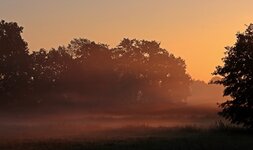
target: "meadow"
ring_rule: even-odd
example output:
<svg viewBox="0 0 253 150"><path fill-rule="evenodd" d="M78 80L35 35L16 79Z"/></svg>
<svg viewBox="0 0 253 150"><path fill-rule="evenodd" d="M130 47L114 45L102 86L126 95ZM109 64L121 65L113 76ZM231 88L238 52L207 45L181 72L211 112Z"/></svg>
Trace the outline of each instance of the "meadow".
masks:
<svg viewBox="0 0 253 150"><path fill-rule="evenodd" d="M253 141L252 131L237 127L232 127L222 124L224 123L219 123L215 126L208 128L199 128L195 126L177 127L155 127L142 126L134 127L126 127L118 129L106 130L98 132L91 134L93 136L86 136L58 138L38 139L27 139L11 141L5 140L1 141L0 148L2 150L55 150L59 149L64 150L101 150L99 149L108 150L175 150L240 150L253 150L252 140Z"/></svg>

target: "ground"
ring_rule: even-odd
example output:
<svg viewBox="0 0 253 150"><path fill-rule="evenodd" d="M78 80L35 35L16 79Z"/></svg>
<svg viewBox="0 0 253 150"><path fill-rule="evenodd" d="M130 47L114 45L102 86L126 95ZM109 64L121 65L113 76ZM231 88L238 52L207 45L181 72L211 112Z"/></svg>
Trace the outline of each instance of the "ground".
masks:
<svg viewBox="0 0 253 150"><path fill-rule="evenodd" d="M196 127L188 127L168 128L162 127L158 128L142 127L128 127L128 128L112 130L110 131L104 131L100 134L94 134L94 136L86 137L78 136L80 137L45 139L32 139L20 140L10 141L12 140L1 141L0 148L2 150L101 150L99 149L108 150L252 150L253 146L252 142L253 140L253 136L252 131L248 131L244 129L232 128L234 129L220 128L200 129Z"/></svg>

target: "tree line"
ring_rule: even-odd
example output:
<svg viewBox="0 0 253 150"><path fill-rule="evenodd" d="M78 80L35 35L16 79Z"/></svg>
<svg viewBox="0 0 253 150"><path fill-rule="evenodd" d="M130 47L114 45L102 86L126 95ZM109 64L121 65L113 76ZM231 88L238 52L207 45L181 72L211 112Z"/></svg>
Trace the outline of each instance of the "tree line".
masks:
<svg viewBox="0 0 253 150"><path fill-rule="evenodd" d="M186 72L186 65L183 59L176 57L165 49L160 47L160 43L153 41L130 39L123 39L116 47L112 48L105 44L99 43L81 38L72 40L67 46L61 46L56 49L52 49L48 50L42 49L32 52L28 49L28 45L22 37L23 27L18 26L16 22L5 22L3 19L0 23L0 102L1 106L19 106L19 105L32 106L44 103L53 103L59 101L63 102L76 100L83 102L86 106L90 107L99 105L103 106L120 106L144 104L164 103L172 105L176 103L182 104L190 94L191 77ZM217 67L213 74L221 77L213 83L225 86L224 95L231 98L219 105L223 110L218 113L231 122L251 128L253 127L253 38L253 26L252 24L242 33L238 33L236 43L232 46L226 48L225 57L222 59L224 64Z"/></svg>
<svg viewBox="0 0 253 150"><path fill-rule="evenodd" d="M191 80L190 76L186 72L186 65L183 59L176 57L165 49L160 47L160 43L153 41L130 39L124 38L116 47L111 48L107 45L81 38L72 40L67 46L62 46L48 50L42 49L32 52L28 49L28 45L22 37L23 27L18 26L16 22L10 22L0 21L0 100L1 105L25 105L30 106L42 103L52 103L55 101L66 101L75 99L83 102L88 105L96 105L100 104L107 105L119 104L118 105L153 103L182 103L189 96L190 92L189 87Z"/></svg>

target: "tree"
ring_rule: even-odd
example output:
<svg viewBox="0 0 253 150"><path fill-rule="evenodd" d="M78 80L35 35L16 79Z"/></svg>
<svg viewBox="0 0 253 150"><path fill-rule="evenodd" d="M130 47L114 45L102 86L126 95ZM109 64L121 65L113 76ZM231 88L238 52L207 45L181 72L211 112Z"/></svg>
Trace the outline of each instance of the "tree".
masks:
<svg viewBox="0 0 253 150"><path fill-rule="evenodd" d="M73 60L70 68L64 75L62 80L62 87L66 87L65 96L67 92L68 93L78 95L83 98L84 101L88 101L92 103L96 103L98 101L103 100L105 104L109 104L114 100L116 100L115 95L115 88L117 81L117 75L114 69L114 62L112 58L112 53L107 45L80 38L81 39L73 39L70 43L66 48L68 52L72 56ZM118 101L121 99L117 99Z"/></svg>
<svg viewBox="0 0 253 150"><path fill-rule="evenodd" d="M251 24L246 30L245 32L236 34L237 38L236 44L230 47L226 47L225 57L222 59L225 65L221 66L217 66L216 71L212 74L217 75L221 75L222 79L214 82L214 83L223 85L225 87L224 92L224 96L228 96L231 98L219 106L223 109L219 114L224 117L228 120L235 124L240 124L246 127L253 128L253 68L253 25Z"/></svg>
<svg viewBox="0 0 253 150"><path fill-rule="evenodd" d="M65 48L64 47L60 47L57 49L52 49L48 51L42 49L38 51L32 53L30 56L32 60L32 70L31 74L33 79L33 87L36 91L41 92L45 91L46 90L51 90L55 88L56 84L60 82L60 80L65 73L69 70L72 60L72 59L71 55L67 53Z"/></svg>
<svg viewBox="0 0 253 150"><path fill-rule="evenodd" d="M27 92L23 92L25 91L29 91L27 87L29 83L30 78L28 74L29 74L29 67L30 62L28 49L27 44L22 38L21 34L23 30L23 27L18 26L17 23L13 22L9 22L9 23L2 20L0 23L0 93L1 101L5 101L6 100L10 101L16 99L16 98L24 96Z"/></svg>
<svg viewBox="0 0 253 150"><path fill-rule="evenodd" d="M166 102L179 103L184 101L190 95L189 87L191 79L189 75L186 72L186 67L185 62L181 58L177 58L166 50L161 48L159 43L155 41L137 40L124 39L118 46L118 47L113 50L115 55L114 58L116 59L118 66L117 68L122 74L121 78L130 78L133 84L128 87L133 92L127 95L131 96L132 94L134 100L151 103L156 102Z"/></svg>

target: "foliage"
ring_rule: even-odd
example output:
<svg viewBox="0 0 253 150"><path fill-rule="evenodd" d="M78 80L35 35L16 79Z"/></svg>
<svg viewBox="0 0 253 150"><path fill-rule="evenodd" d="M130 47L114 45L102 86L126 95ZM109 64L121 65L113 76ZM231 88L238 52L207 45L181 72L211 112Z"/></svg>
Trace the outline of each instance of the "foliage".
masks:
<svg viewBox="0 0 253 150"><path fill-rule="evenodd" d="M129 75L134 78L138 84L132 85L139 94L138 100L151 101L159 100L161 101L165 101L169 99L172 102L177 102L184 101L190 93L189 92L190 77L186 73L186 67L185 62L181 58L177 58L164 49L160 48L160 44L155 41L136 40L136 39L131 40L125 39L113 50L116 59L118 63L117 65L118 69L122 74L121 79Z"/></svg>
<svg viewBox="0 0 253 150"><path fill-rule="evenodd" d="M62 46L55 49L48 50L42 49L29 54L26 42L22 39L21 34L23 28L18 26L17 23L7 23L2 21L0 25L0 52L1 78L0 82L1 96L5 93L13 93L20 102L20 104L24 103L24 97L17 94L17 92L24 93L28 93L26 99L28 99L30 104L35 104L70 101L81 101L89 107L102 104L104 107L113 105L122 106L126 104L141 104L164 103L182 103L190 93L189 92L190 77L186 72L186 66L184 60L176 57L160 47L160 43L153 41L124 39L116 48L110 48L104 44L94 42L87 39L73 39L68 46ZM12 97L7 97L4 99L12 99Z"/></svg>
<svg viewBox="0 0 253 150"><path fill-rule="evenodd" d="M21 34L23 30L23 28L18 26L17 23L9 23L1 20L0 25L0 95L1 101L5 100L5 103L9 103L17 100L19 96L20 97L24 97L27 94L29 90L29 86L30 78L29 74L30 64L30 58L28 52L27 43L22 39Z"/></svg>
<svg viewBox="0 0 253 150"><path fill-rule="evenodd" d="M222 84L225 88L224 92L224 96L229 96L231 99L219 105L224 109L219 113L219 114L227 119L233 123L237 124L241 124L247 127L253 127L253 68L253 25L250 25L245 32L236 34L237 40L234 46L226 47L226 55L223 59L224 65L216 67L215 75L219 75L223 78L221 80L214 82L217 84Z"/></svg>

